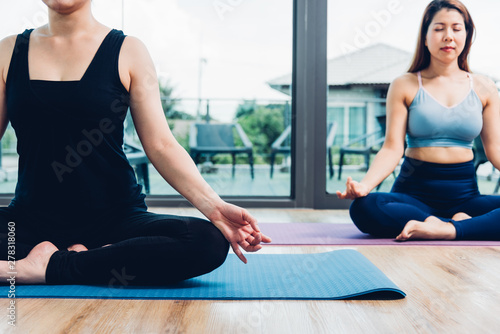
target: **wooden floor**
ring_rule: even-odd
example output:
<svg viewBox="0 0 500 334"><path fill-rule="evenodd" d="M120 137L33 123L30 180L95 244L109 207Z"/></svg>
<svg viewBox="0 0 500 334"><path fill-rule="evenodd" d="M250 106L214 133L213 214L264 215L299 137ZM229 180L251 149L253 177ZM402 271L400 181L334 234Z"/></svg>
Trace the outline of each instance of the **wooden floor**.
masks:
<svg viewBox="0 0 500 334"><path fill-rule="evenodd" d="M310 246L298 247L267 246L259 253L313 253L345 248L357 249L376 265L408 295L403 300L304 301L139 301L117 300L17 299L17 327L13 328L7 324L7 299L0 299L0 333L498 333L500 326L500 247L434 247L402 246L370 246L356 247ZM262 222L326 222L337 223L349 221L347 211L280 210L258 209L250 211ZM153 211L180 214L197 215L192 209L152 209Z"/></svg>

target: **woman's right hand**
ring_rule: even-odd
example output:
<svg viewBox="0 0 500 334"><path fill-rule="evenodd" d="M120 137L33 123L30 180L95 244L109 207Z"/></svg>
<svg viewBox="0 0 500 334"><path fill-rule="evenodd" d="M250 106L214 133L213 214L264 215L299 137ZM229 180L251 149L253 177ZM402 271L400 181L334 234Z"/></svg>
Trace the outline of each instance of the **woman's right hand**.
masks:
<svg viewBox="0 0 500 334"><path fill-rule="evenodd" d="M363 197L369 194L370 190L365 184L355 181L350 177L347 178L346 186L346 190L343 192L337 191L336 193L339 199L355 199L361 197Z"/></svg>

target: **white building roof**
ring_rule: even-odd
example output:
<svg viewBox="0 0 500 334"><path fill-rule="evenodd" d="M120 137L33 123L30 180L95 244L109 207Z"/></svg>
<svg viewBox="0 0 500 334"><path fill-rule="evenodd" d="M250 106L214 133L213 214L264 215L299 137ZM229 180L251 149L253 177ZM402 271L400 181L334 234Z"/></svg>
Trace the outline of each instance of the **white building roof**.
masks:
<svg viewBox="0 0 500 334"><path fill-rule="evenodd" d="M342 86L355 84L358 85L389 84L398 76L405 73L408 69L413 55L406 51L384 44L375 44L365 48L328 60L328 68L327 81L329 86ZM271 86L286 86L291 84L291 73L283 76L271 80L267 83Z"/></svg>

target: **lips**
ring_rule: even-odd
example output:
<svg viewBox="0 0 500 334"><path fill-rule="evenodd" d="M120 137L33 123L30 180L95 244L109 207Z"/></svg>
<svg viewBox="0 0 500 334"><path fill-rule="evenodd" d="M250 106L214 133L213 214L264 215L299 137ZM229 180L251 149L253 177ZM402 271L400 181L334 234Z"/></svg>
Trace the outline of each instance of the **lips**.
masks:
<svg viewBox="0 0 500 334"><path fill-rule="evenodd" d="M451 51L455 49L454 47L448 46L449 47L444 47L440 49L444 51L447 52Z"/></svg>

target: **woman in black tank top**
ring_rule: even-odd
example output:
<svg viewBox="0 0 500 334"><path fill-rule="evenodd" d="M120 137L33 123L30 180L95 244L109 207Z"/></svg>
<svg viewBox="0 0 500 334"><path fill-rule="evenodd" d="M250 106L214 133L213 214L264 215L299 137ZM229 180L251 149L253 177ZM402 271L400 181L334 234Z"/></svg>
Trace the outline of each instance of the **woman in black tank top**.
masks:
<svg viewBox="0 0 500 334"><path fill-rule="evenodd" d="M247 251L258 251L261 242L270 242L269 238L260 232L256 220L245 210L222 201L202 178L188 154L174 139L165 120L161 107L154 66L142 42L99 24L91 15L90 0L48 1L49 24L0 41L0 64L3 76L0 82L0 128L3 133L9 120L18 137L19 175L14 199L8 207L0 209L0 218L2 222L0 260L7 260L9 252L7 236L9 227L16 226L17 283L162 285L204 274L218 267L225 261L229 244L242 261L247 262L239 247ZM155 214L147 211L142 190L123 151L123 123L129 106L139 136L150 161L167 181L206 216L210 221L197 218ZM7 271L8 261L0 261L2 279ZM116 280L116 273L124 274L121 280Z"/></svg>

